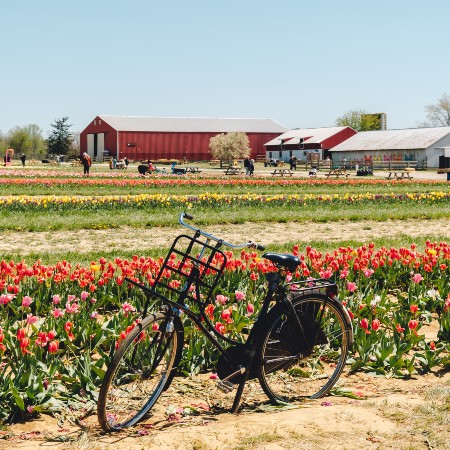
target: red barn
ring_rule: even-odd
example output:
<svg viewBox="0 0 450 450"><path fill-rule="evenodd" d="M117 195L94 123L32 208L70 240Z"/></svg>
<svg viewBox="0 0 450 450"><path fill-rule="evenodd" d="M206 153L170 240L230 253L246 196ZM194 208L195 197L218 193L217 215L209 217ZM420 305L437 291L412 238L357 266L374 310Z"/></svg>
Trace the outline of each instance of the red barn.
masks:
<svg viewBox="0 0 450 450"><path fill-rule="evenodd" d="M330 155L330 149L331 149L358 133L353 128L346 126L341 127L318 128L312 129L296 129L290 130L265 144L267 158L273 158L288 161L291 156L296 156L299 161L306 160L308 153L319 153L320 159L324 159Z"/></svg>
<svg viewBox="0 0 450 450"><path fill-rule="evenodd" d="M137 160L178 159L185 158L190 161L211 159L209 148L209 139L220 133L235 132L245 132L249 138L252 157L266 152L263 144L285 132L287 128L270 119L201 118L172 118L99 115L80 133L80 144L81 152L88 152L94 159L101 160L104 151L108 151L110 155L115 156L119 159L126 156L130 160Z"/></svg>

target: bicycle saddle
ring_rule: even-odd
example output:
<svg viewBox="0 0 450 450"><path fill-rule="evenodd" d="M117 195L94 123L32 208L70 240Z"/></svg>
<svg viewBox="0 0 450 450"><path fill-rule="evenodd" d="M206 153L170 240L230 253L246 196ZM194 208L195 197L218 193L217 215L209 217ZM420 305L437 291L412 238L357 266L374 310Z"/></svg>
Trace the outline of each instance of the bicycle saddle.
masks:
<svg viewBox="0 0 450 450"><path fill-rule="evenodd" d="M262 256L267 259L274 263L278 267L283 267L287 268L290 272L294 272L301 261L298 257L291 254L264 253Z"/></svg>

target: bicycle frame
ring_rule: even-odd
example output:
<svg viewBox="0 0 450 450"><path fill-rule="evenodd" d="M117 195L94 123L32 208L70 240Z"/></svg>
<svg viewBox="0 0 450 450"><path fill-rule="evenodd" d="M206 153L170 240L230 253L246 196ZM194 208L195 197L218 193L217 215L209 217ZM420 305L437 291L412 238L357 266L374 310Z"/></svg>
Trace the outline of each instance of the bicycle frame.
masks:
<svg viewBox="0 0 450 450"><path fill-rule="evenodd" d="M147 297L143 313L145 318L152 298L160 301L169 315L169 325L172 317L184 314L196 325L232 367L238 369L220 381L225 384L240 374L238 389L233 403L232 412L237 411L245 384L254 366L254 360L260 341L260 337L273 302L284 305L290 316L294 318L300 334L307 339L304 329L291 301L302 294L325 289L328 295L335 293L335 284L326 280L318 280L285 284L285 268L280 266L278 271L267 274L268 286L260 312L244 343L223 335L217 331L205 313L206 306L212 302L212 296L222 276L226 263L226 256L220 248L224 245L237 249L247 247L265 249L252 242L239 245L231 244L201 230L184 223L183 218L189 216L182 212L179 219L180 224L194 231L194 236L180 235L175 239L161 268L151 288L126 277L126 280L143 291ZM245 368L237 364L233 357L220 341L224 342L232 346L242 345L246 348L249 358ZM168 274L176 274L185 280L181 288L167 283ZM193 311L187 301L197 305L199 312ZM179 260L175 263L172 255L179 256ZM197 248L201 248L198 254L193 253ZM205 274L209 274L209 280L205 279ZM177 298L172 300L169 295ZM210 245L213 240L216 245ZM295 292L295 287L301 287Z"/></svg>

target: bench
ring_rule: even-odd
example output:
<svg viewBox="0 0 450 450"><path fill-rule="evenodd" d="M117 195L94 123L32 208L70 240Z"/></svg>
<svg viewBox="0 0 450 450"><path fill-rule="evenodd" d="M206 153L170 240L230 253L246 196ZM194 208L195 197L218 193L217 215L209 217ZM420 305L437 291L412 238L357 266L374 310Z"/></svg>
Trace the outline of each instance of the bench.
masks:
<svg viewBox="0 0 450 450"><path fill-rule="evenodd" d="M291 176L293 176L294 173L289 169L276 169L272 172L272 176L280 176L282 177L286 175Z"/></svg>
<svg viewBox="0 0 450 450"><path fill-rule="evenodd" d="M211 165L216 165L220 164L220 160L212 160L208 163Z"/></svg>
<svg viewBox="0 0 450 450"><path fill-rule="evenodd" d="M415 171L415 169L413 168L405 168L407 169L403 169L393 170L389 171L389 175L388 175L387 179L412 179L411 173Z"/></svg>
<svg viewBox="0 0 450 450"><path fill-rule="evenodd" d="M227 168L225 172L225 175L238 175L243 173L242 170L241 166L231 166Z"/></svg>
<svg viewBox="0 0 450 450"><path fill-rule="evenodd" d="M328 173L325 174L326 177L331 177L333 176L337 178L341 177L348 177L350 174L346 172L346 169L335 168L331 168Z"/></svg>

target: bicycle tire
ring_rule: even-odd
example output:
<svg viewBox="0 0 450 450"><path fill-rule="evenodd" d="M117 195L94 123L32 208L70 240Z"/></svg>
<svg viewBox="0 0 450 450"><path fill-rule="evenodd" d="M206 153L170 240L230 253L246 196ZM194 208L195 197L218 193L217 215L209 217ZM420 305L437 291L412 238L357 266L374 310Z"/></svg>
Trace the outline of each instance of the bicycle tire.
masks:
<svg viewBox="0 0 450 450"><path fill-rule="evenodd" d="M183 327L179 318L164 312L149 315L133 328L117 350L107 370L100 389L97 410L98 420L103 430L107 432L115 431L132 426L144 418L155 404L163 391L169 387L181 358L184 334Z"/></svg>
<svg viewBox="0 0 450 450"><path fill-rule="evenodd" d="M286 307L274 308L268 316L266 330L263 334L261 350L258 359L258 378L262 388L268 397L276 403L289 403L307 398L314 399L322 397L328 393L340 377L346 362L349 343L351 339L351 326L342 307L338 302L320 294L300 297L292 302L306 335L304 338L299 336L298 326L292 321Z"/></svg>

